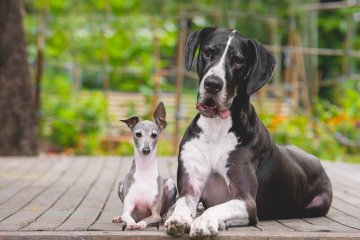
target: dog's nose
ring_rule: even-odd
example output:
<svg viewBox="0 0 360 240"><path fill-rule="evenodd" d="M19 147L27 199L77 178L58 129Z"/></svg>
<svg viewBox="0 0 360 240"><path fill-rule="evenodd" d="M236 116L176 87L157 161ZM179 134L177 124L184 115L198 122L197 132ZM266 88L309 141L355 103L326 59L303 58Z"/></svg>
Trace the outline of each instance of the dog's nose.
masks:
<svg viewBox="0 0 360 240"><path fill-rule="evenodd" d="M150 153L150 148L148 147L144 147L142 150L143 154L146 155Z"/></svg>
<svg viewBox="0 0 360 240"><path fill-rule="evenodd" d="M214 77L210 77L212 78L206 78L204 84L204 86L207 92L211 94L215 94L222 90L223 84L223 83L220 78Z"/></svg>

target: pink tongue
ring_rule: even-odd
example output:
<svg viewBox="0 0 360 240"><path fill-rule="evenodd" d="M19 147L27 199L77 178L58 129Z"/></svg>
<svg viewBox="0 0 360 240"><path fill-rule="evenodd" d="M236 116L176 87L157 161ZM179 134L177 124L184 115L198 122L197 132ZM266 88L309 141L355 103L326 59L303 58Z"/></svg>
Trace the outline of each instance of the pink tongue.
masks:
<svg viewBox="0 0 360 240"><path fill-rule="evenodd" d="M219 111L219 115L222 119L226 119L230 114L230 112L228 109L226 110Z"/></svg>

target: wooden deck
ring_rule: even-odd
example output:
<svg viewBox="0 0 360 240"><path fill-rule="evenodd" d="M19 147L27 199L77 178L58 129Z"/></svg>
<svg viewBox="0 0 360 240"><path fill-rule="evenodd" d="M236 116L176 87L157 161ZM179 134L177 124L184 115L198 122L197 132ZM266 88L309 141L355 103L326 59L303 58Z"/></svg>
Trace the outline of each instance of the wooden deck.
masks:
<svg viewBox="0 0 360 240"><path fill-rule="evenodd" d="M81 239L113 239L121 237L130 239L135 238L167 239L172 238L165 234L163 226L158 230L154 227L141 231L122 231L121 224L111 223L113 217L120 214L122 208L121 203L117 196L117 183L129 170L132 158L109 157L40 157L38 158L0 158L0 239L18 239L30 237L40 239L75 237ZM332 181L334 192L332 208L326 217L267 221L262 221L255 227L232 228L219 234L219 239L234 239L241 236L250 239L318 239L322 238L337 239L341 237L345 239L360 239L360 165L324 162L323 163ZM176 158L160 158L159 163L161 175L175 177L177 163Z"/></svg>

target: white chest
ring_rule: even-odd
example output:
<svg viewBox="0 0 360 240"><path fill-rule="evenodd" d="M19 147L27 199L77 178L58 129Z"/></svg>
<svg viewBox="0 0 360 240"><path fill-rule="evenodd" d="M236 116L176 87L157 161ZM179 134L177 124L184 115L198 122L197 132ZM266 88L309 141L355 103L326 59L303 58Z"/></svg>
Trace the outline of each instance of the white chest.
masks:
<svg viewBox="0 0 360 240"><path fill-rule="evenodd" d="M198 121L198 125L202 131L199 136L199 138L195 138L184 144L181 154L182 160L187 171L192 172L204 172L208 173L210 171L217 172L226 177L226 163L230 152L234 150L238 142L235 134L228 131L232 126L232 121L230 117L226 119L216 118L215 119L205 118L201 116Z"/></svg>
<svg viewBox="0 0 360 240"><path fill-rule="evenodd" d="M140 172L135 172L134 177L134 181L129 189L129 191L126 197L126 200L129 201L133 202L136 204L146 205L151 206L153 203L155 199L158 194L158 183L157 181L158 173L150 172L146 172L138 171Z"/></svg>

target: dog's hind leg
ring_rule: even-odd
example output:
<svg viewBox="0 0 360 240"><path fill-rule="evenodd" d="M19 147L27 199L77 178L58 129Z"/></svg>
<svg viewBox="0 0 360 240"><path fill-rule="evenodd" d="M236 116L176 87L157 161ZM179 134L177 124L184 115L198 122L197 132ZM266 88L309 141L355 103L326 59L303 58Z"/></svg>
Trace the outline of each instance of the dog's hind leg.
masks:
<svg viewBox="0 0 360 240"><path fill-rule="evenodd" d="M118 187L118 195L122 203L123 202L124 202L123 184L122 180L121 182L120 180ZM124 221L121 218L121 216L118 216L118 215L114 217L112 221L114 223L121 223Z"/></svg>
<svg viewBox="0 0 360 240"><path fill-rule="evenodd" d="M118 185L118 195L121 201L124 202L124 196L123 187L123 183L121 180Z"/></svg>
<svg viewBox="0 0 360 240"><path fill-rule="evenodd" d="M173 206L176 200L177 190L174 180L170 178L168 178L164 180L164 192L162 202L162 206L160 214L163 222L165 222L167 215L168 210Z"/></svg>
<svg viewBox="0 0 360 240"><path fill-rule="evenodd" d="M311 200L311 201L304 209L302 214L300 214L304 216L302 217L318 217L326 215L330 207L331 203L331 199L332 199L329 193L321 193L317 195Z"/></svg>

